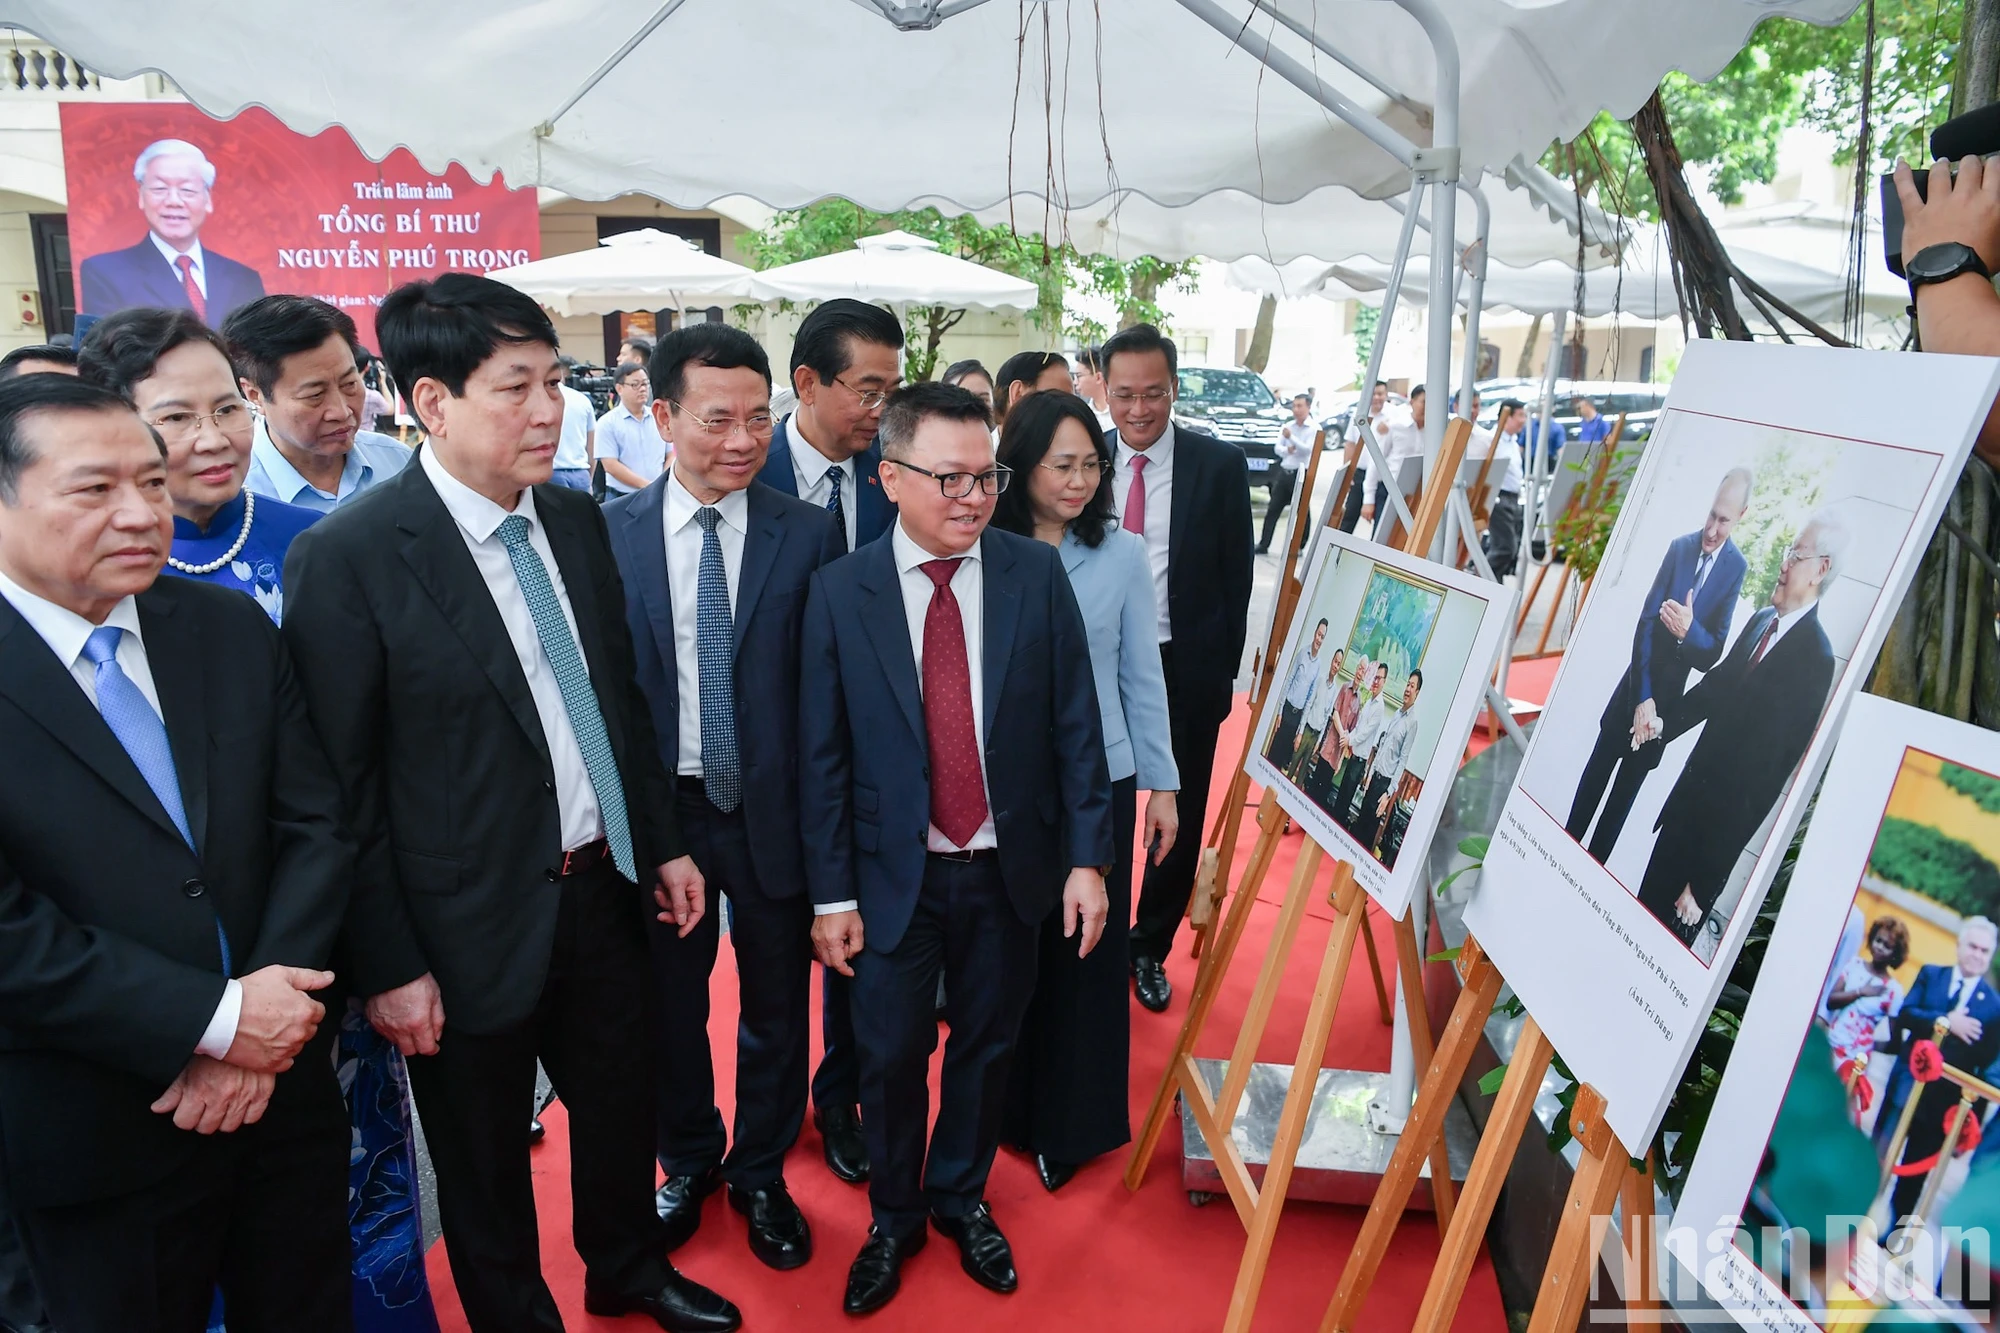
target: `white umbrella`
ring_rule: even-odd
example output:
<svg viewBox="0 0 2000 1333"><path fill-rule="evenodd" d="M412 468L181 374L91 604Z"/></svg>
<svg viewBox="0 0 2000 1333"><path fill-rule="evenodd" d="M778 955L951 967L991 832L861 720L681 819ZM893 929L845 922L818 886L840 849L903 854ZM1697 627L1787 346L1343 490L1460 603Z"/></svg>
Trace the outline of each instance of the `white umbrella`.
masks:
<svg viewBox="0 0 2000 1333"><path fill-rule="evenodd" d="M937 243L900 230L859 238L852 249L754 273L752 289L758 300L818 301L841 297L888 303L898 308L921 306L1033 309L1040 301L1036 284L970 261L940 253Z"/></svg>
<svg viewBox="0 0 2000 1333"><path fill-rule="evenodd" d="M563 316L611 314L622 311L695 308L751 300L752 269L711 255L689 239L649 228L604 237L594 249L562 255L490 272L487 276L518 289Z"/></svg>

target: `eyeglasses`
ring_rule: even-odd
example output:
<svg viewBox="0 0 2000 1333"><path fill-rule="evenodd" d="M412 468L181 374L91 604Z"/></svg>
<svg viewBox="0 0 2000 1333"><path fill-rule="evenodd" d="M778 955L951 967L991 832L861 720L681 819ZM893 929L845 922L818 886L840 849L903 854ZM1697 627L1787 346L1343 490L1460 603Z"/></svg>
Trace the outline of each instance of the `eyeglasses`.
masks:
<svg viewBox="0 0 2000 1333"><path fill-rule="evenodd" d="M1782 557L1782 563L1787 567L1801 560L1820 558L1821 559L1830 558L1816 553L1802 552L1795 546L1787 548Z"/></svg>
<svg viewBox="0 0 2000 1333"><path fill-rule="evenodd" d="M199 435L204 422L213 422L219 432L226 435L248 428L251 420L248 405L240 401L222 405L209 414L200 414L188 411L169 412L152 419L150 423L163 437L177 442L192 439Z"/></svg>
<svg viewBox="0 0 2000 1333"><path fill-rule="evenodd" d="M889 460L899 467L934 479L939 485L942 497L949 499L962 499L970 497L976 487L989 496L996 496L1005 491L1012 474L1012 468L996 465L993 469L979 473L957 472L937 473L913 464L896 460Z"/></svg>
<svg viewBox="0 0 2000 1333"><path fill-rule="evenodd" d="M689 412L679 401L668 400L674 410L690 418L711 438L719 441L726 440L740 428L750 439L758 441L767 440L774 431L774 418L768 413L758 413L742 421L727 417L703 418Z"/></svg>
<svg viewBox="0 0 2000 1333"><path fill-rule="evenodd" d="M1080 474L1087 480L1094 480L1100 477L1103 471L1103 463L1099 457L1093 456L1078 463L1053 464L1044 462L1036 465L1061 476L1066 480L1073 480Z"/></svg>
<svg viewBox="0 0 2000 1333"><path fill-rule="evenodd" d="M1141 402L1149 406L1159 405L1169 397L1169 390L1156 388L1138 392L1127 389L1111 390L1107 395L1111 400L1126 404Z"/></svg>
<svg viewBox="0 0 2000 1333"><path fill-rule="evenodd" d="M156 203L177 202L190 203L197 202L208 194L208 188L198 183L190 183L166 185L158 183L146 186L145 193L150 201Z"/></svg>
<svg viewBox="0 0 2000 1333"><path fill-rule="evenodd" d="M866 411L874 411L883 405L895 389L879 389L863 390L847 383L838 376L834 376L833 382L839 384L857 397L862 408Z"/></svg>

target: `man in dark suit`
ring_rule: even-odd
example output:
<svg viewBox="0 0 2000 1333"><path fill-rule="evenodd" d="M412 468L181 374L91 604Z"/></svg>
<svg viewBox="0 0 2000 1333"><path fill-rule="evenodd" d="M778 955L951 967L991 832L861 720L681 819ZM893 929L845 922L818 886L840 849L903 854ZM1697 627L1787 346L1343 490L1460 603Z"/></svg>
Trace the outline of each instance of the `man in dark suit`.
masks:
<svg viewBox="0 0 2000 1333"><path fill-rule="evenodd" d="M1114 497L1123 527L1144 536L1153 572L1173 750L1181 778L1180 808L1195 834L1177 840L1163 861L1147 864L1129 945L1135 989L1141 1004L1154 1013L1165 1010L1173 993L1163 966L1189 902L1198 863L1219 728L1230 709L1245 637L1252 582L1253 544L1247 465L1241 449L1173 423L1172 412L1178 389L1176 346L1151 325L1141 324L1118 332L1102 348L1105 379L1114 422Z"/></svg>
<svg viewBox="0 0 2000 1333"><path fill-rule="evenodd" d="M651 928L659 1106L658 1154L667 1178L656 1197L673 1245L685 1241L699 1225L702 1199L726 1178L731 1205L748 1218L751 1251L773 1269L795 1269L811 1256L811 1231L784 1184L783 1160L803 1124L807 1095L812 916L799 834L798 769L799 628L811 573L843 552L831 515L755 481L772 431L769 360L754 338L724 324L697 323L666 335L652 352L653 416L675 448L670 470L650 486L607 507L606 518L624 581L639 680L652 711L662 764L676 778L678 821L710 895L727 895L740 994L733 1143L726 1156L707 1027L709 982L719 945L718 912L707 912L690 935L658 922Z"/></svg>
<svg viewBox="0 0 2000 1333"><path fill-rule="evenodd" d="M212 190L217 172L200 148L181 139L152 142L139 156L134 166L138 205L148 225L148 234L130 248L84 257L78 269L79 311L99 316L136 305L191 309L208 325L217 329L234 309L266 294L256 269L200 245L199 232L213 211Z"/></svg>
<svg viewBox="0 0 2000 1333"><path fill-rule="evenodd" d="M439 1211L456 1284L474 1333L554 1333L563 1326L540 1269L526 1117L539 1058L568 1112L576 1249L585 1262L584 1307L593 1314L647 1313L668 1329L728 1329L740 1321L729 1302L673 1272L653 1199L655 1116L646 920L655 902L686 932L703 916L702 877L687 854L633 661L624 594L599 510L587 495L549 483L563 412L555 331L533 300L484 278L454 273L394 290L377 313L384 357L428 435L416 462L318 523L288 554L286 636L300 662L312 717L344 788L360 848L360 872L342 947L372 1024L404 1052L438 1181Z"/></svg>
<svg viewBox="0 0 2000 1333"><path fill-rule="evenodd" d="M833 514L844 553L879 539L894 521L896 510L879 477L881 451L876 436L885 401L901 380L902 324L893 314L873 304L842 298L822 302L801 322L791 354L790 377L799 407L776 428L759 480ZM810 1085L815 1118L828 1168L847 1183L860 1183L868 1178L869 1161L859 1119L859 1075L847 979L831 968L823 975L822 1058Z"/></svg>
<svg viewBox="0 0 2000 1333"><path fill-rule="evenodd" d="M1595 817L1596 829L1586 849L1601 864L1608 861L1641 785L1660 762L1665 742L1654 733L1655 724L1680 701L1690 671L1709 671L1722 656L1747 564L1729 536L1748 508L1753 481L1749 469L1733 468L1722 479L1702 529L1671 541L1643 604L1634 635L1630 661L1601 716L1599 734L1578 784L1566 826L1570 836L1583 844ZM1611 786L1610 798L1599 813L1607 784Z"/></svg>
<svg viewBox="0 0 2000 1333"><path fill-rule="evenodd" d="M850 1272L843 1308L855 1315L880 1307L896 1293L901 1264L925 1243L925 1215L958 1245L963 1269L984 1286L1006 1293L1017 1285L1010 1249L984 1202L1016 1036L1033 989L1040 923L1059 905L1086 955L1101 934L1108 904L1101 871L1112 860L1110 789L1084 623L1054 548L986 527L1007 474L996 469L986 405L964 388L922 383L893 397L883 418L884 484L901 512L889 536L814 574L803 630L800 787L815 949L824 964L852 977L874 1225ZM929 1057L938 1039L933 996L942 973L952 1008L936 1126L926 1147Z"/></svg>
<svg viewBox="0 0 2000 1333"><path fill-rule="evenodd" d="M1658 836L1637 895L1641 904L1685 942L1692 944L1748 842L1780 798L1811 741L1835 676L1836 662L1816 611L1825 592L1837 579L1848 538L1846 526L1828 511L1812 516L1786 552L1769 605L1752 617L1725 659L1646 732L1669 743L1706 722L1657 820Z"/></svg>
<svg viewBox="0 0 2000 1333"><path fill-rule="evenodd" d="M157 437L114 393L67 376L33 375L0 384L0 776L0 955L0 1128L8 1195L54 1327L196 1333L220 1285L233 1329L341 1331L351 1327L346 1200L348 1132L317 999L355 871L354 844L340 826L340 792L310 725L288 655L267 616L248 598L187 580L156 580L171 545L164 450Z"/></svg>
<svg viewBox="0 0 2000 1333"><path fill-rule="evenodd" d="M1908 1059L1911 1045L1920 1040L1936 1040L1946 1065L1979 1075L2000 1055L2000 998L1986 978L2000 931L1991 920L1976 915L1963 921L1958 929L1955 965L1924 964L1891 1022L1903 1045L1884 1096L1874 1134L1878 1147L1886 1150L1913 1082ZM1957 1085L1941 1078L1924 1087L1898 1162L1917 1163L1937 1153L1944 1144L1944 1114L1959 1103L1961 1091ZM1928 1172L1900 1177L1892 1194L1892 1221L1900 1222L1916 1210ZM1984 1104L1976 1101L1971 1111L1975 1117L1983 1115ZM1935 1036L1940 1019L1945 1025L1942 1037Z"/></svg>

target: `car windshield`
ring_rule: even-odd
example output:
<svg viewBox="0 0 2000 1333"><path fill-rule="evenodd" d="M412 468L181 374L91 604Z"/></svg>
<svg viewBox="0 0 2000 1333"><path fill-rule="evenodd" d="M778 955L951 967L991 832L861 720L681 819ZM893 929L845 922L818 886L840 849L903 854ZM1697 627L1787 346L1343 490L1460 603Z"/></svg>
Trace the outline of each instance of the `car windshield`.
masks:
<svg viewBox="0 0 2000 1333"><path fill-rule="evenodd" d="M1237 370L1181 369L1178 374L1180 399L1183 403L1211 407L1271 408L1275 405L1275 397L1261 377L1251 371Z"/></svg>

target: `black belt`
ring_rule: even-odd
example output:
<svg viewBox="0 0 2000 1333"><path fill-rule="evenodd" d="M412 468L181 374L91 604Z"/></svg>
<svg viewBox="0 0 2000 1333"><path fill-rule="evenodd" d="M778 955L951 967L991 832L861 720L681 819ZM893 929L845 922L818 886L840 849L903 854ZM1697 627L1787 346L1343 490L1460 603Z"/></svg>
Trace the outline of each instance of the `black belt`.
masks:
<svg viewBox="0 0 2000 1333"><path fill-rule="evenodd" d="M972 863L997 860L997 848L982 848L942 852L933 850L926 852L930 858L958 863Z"/></svg>
<svg viewBox="0 0 2000 1333"><path fill-rule="evenodd" d="M611 858L608 839L600 838L595 841L565 852L559 870L559 876L565 878L586 873Z"/></svg>

